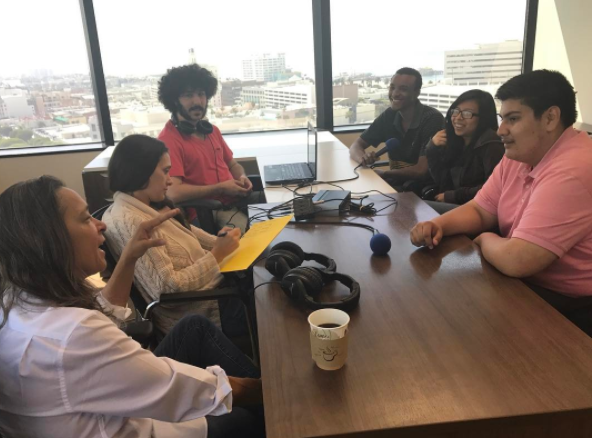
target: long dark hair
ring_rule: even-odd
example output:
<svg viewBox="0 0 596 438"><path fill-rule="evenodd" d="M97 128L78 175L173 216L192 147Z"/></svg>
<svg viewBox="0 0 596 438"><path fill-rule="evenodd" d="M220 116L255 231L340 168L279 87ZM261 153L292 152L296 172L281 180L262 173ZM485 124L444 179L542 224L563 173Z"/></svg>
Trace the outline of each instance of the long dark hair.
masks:
<svg viewBox="0 0 596 438"><path fill-rule="evenodd" d="M31 302L26 297L36 298L60 307L78 307L102 311L95 298L95 288L77 274L75 267L75 257L71 239L67 229L56 193L65 185L58 179L51 176L42 177L15 184L4 191L0 196L0 307L3 313L3 319L0 323L0 329L6 322L10 311L14 304Z"/></svg>
<svg viewBox="0 0 596 438"><path fill-rule="evenodd" d="M150 177L154 172L162 157L168 150L164 143L152 137L138 134L134 134L126 137L119 142L112 155L108 166L108 170L110 190L114 192L118 191L131 194L135 191L144 189L148 186ZM174 204L167 196L163 201L156 203L151 203L151 207L159 211L164 207L175 208ZM181 213L174 218L186 228L190 229L189 224Z"/></svg>
<svg viewBox="0 0 596 438"><path fill-rule="evenodd" d="M476 102L479 108L479 123L469 145L473 146L481 135L489 128L496 132L498 128L497 115L496 106L492 95L484 90L474 89L462 93L454 102L449 109L446 122L447 144L451 157L460 156L464 146L464 139L456 135L454 129L451 117L451 110L457 107L463 102L472 100Z"/></svg>

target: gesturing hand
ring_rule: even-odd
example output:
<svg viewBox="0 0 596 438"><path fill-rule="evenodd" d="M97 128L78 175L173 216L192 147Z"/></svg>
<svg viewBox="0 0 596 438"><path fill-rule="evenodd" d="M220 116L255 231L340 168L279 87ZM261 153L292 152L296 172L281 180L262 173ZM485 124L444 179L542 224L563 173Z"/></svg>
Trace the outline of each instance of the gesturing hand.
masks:
<svg viewBox="0 0 596 438"><path fill-rule="evenodd" d="M158 216L154 218L141 223L133 236L129 241L124 248L121 258L128 261L135 261L143 255L149 248L165 245L165 239L160 239L152 238L152 233L154 229L167 220L177 215L181 211L178 209L173 209L159 214Z"/></svg>

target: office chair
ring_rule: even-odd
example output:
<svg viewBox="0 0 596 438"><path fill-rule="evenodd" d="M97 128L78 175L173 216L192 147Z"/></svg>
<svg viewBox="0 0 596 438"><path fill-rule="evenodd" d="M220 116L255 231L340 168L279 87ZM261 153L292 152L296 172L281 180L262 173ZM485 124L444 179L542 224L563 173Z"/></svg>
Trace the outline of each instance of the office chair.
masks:
<svg viewBox="0 0 596 438"><path fill-rule="evenodd" d="M188 208L194 208L197 214L197 218L200 228L206 232L215 235L219 230L214 218L214 211L220 210L224 208L224 204L218 200L208 199L194 199L192 200L176 203L176 207L183 209ZM254 191L263 191L262 181L260 175L249 175L247 176L253 185ZM248 216L248 207L239 209Z"/></svg>
<svg viewBox="0 0 596 438"><path fill-rule="evenodd" d="M409 180L398 186L393 187L399 192L413 192L422 199L430 200L434 200L434 196L437 194L438 186L429 174L426 179L420 180ZM370 166L372 168L387 166L389 165L389 161L377 161Z"/></svg>
<svg viewBox="0 0 596 438"><path fill-rule="evenodd" d="M127 321L123 329L127 334L138 342L144 347L153 350L165 335L152 321L153 310L161 305L181 304L185 302L194 301L217 300L221 298L233 297L241 300L243 304L248 328L248 339L243 336L229 339L246 354L250 355L255 365L259 365L258 337L256 331L256 319L254 311L254 292L252 288L252 282L251 273L246 274L238 274L238 282L234 285L224 285L215 289L174 293L161 294L157 300L147 303L133 282L131 288L130 297L135 309L135 320ZM107 241L101 244L106 256L107 267L105 271L101 273L102 279L108 280L117 263L116 259L109 249ZM91 215L100 221L104 213L111 204L109 204L96 211Z"/></svg>

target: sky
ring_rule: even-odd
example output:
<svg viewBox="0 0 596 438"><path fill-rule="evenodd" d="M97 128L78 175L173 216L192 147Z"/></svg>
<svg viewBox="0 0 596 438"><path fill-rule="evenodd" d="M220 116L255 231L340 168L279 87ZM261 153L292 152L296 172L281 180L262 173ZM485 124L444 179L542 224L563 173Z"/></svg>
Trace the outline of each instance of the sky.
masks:
<svg viewBox="0 0 596 438"><path fill-rule="evenodd" d="M188 63L188 48L194 48L198 63L216 65L222 78L234 77L241 78L241 60L253 54L282 52L286 54L286 66L314 77L312 22L312 0L216 0L94 0L105 75L117 76L163 74L167 68ZM444 50L473 48L478 44L500 42L513 39L523 40L526 1L516 0L455 2L440 0L331 0L331 26L333 67L334 75L341 72L356 73L390 74L402 66L428 67L443 70ZM3 3L0 33L0 76L28 74L37 69L50 69L56 74L85 73L89 71L79 0L20 0Z"/></svg>

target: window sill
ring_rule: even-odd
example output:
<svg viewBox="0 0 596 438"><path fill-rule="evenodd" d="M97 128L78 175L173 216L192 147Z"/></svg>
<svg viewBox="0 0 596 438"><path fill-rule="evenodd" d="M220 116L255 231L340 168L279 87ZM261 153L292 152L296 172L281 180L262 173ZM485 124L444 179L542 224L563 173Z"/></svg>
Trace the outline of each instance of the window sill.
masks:
<svg viewBox="0 0 596 438"><path fill-rule="evenodd" d="M32 156L51 155L58 154L79 152L100 151L106 147L101 143L88 143L86 144L75 145L55 146L20 148L14 148L0 149L0 159L3 158L17 157Z"/></svg>
<svg viewBox="0 0 596 438"><path fill-rule="evenodd" d="M367 129L370 125L364 124L366 125L351 125L335 127L332 131L333 134L337 134L336 133L340 134L355 133L362 132Z"/></svg>

